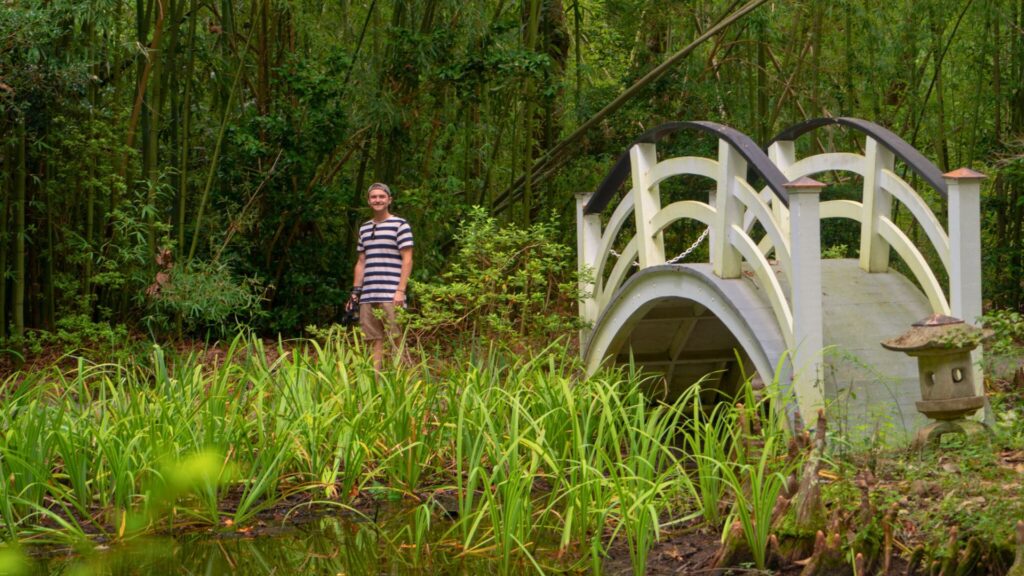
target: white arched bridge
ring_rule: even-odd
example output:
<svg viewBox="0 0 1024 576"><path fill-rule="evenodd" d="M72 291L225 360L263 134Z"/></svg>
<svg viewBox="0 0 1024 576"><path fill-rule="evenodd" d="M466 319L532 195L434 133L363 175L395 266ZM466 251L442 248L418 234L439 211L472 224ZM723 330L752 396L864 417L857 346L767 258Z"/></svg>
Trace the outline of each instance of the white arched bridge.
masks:
<svg viewBox="0 0 1024 576"><path fill-rule="evenodd" d="M839 413L840 422L872 432L884 425L903 435L922 423L913 403L920 398L916 363L912 358L884 350L878 342L902 334L911 324L935 312L975 322L982 315L979 204L981 175L965 168L946 174L901 138L877 124L855 118L825 118L805 122L781 132L764 150L739 131L712 122L675 122L645 132L621 157L596 192L579 195L577 214L579 266L586 279L579 313L589 324L580 341L589 372L607 363L633 362L663 376L664 392L672 396L710 373L709 394L734 392L743 375L759 374L764 381L776 380L795 397L790 413L806 422L824 405ZM796 141L803 135L830 124L854 133L862 149L851 152L827 152L798 157ZM685 156L658 159L657 143L676 133L701 133L717 138L717 157ZM823 259L822 230L833 219L844 219L859 247L859 259ZM848 199L839 199L811 176L841 183ZM693 252L696 231L707 231L708 245ZM981 368L976 368L975 386L981 395Z"/></svg>

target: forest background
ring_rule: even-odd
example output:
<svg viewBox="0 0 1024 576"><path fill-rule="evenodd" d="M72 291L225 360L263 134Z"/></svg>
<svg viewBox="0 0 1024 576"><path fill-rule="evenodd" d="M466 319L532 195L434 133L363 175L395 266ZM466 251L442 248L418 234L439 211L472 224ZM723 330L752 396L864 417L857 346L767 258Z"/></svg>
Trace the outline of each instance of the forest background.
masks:
<svg viewBox="0 0 1024 576"><path fill-rule="evenodd" d="M134 0L2 0L0 9L0 337L16 344L40 330L72 339L123 329L198 335L241 322L266 333L298 333L305 325L335 322L350 288L356 228L367 215L364 196L369 182L387 181L396 192L395 212L413 222L417 244L414 280L435 280L454 263L460 224L478 205L500 225L525 230L542 221L555 241L574 246L575 193L592 190L636 135L667 120L710 120L733 126L765 145L781 128L819 116L856 116L880 123L916 146L945 172L965 165L988 175L983 185L984 287L987 306L1020 312L1024 299L1024 0L754 0L756 8L696 48L653 82L637 82L713 26L750 4L729 0ZM855 136L836 128L799 141L805 149L863 145ZM149 297L147 291L161 269L154 256L170 249L173 296ZM676 138L663 147L669 152L713 150L714 141ZM640 88L614 112L594 116L630 88ZM595 119L579 138L561 141Z"/></svg>

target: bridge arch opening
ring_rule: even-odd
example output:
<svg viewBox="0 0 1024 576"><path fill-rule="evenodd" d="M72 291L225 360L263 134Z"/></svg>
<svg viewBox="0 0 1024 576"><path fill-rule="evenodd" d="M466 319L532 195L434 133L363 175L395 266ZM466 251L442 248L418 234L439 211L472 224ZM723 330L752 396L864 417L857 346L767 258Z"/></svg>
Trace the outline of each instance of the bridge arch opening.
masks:
<svg viewBox="0 0 1024 576"><path fill-rule="evenodd" d="M631 333L621 335L622 342L608 359L619 365L631 363L642 368L644 373L653 377L647 391L652 399L670 401L678 397L686 389L699 382L704 390L701 400L705 405L722 400L734 398L745 378L757 374L749 355L727 326L705 306L692 300L673 297L654 302L652 307L636 320Z"/></svg>
<svg viewBox="0 0 1024 576"><path fill-rule="evenodd" d="M688 387L703 379L707 391L702 399L709 402L733 397L745 377L758 376L766 382L771 381L778 370L780 383L787 393L792 375L785 361L785 344L770 307L751 284L724 281L716 276L708 264L660 265L640 271L628 279L601 315L584 347L584 356L591 371L602 365L634 363L647 373L657 375L649 392L653 398L672 400ZM788 411L792 414L796 411L795 402Z"/></svg>

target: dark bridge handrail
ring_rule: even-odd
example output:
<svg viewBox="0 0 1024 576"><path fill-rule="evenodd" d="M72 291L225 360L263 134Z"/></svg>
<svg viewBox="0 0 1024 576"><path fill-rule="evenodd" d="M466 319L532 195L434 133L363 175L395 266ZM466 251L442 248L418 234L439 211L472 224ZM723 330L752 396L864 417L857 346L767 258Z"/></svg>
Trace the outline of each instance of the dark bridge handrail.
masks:
<svg viewBox="0 0 1024 576"><path fill-rule="evenodd" d="M641 143L656 143L669 135L681 130L696 130L713 134L729 143L748 163L749 168L764 179L768 186L787 207L789 202L785 186L787 179L756 143L746 135L732 128L712 122L704 121L684 121L663 124L646 132L629 145L625 153L620 156L611 170L598 187L594 195L583 209L585 214L600 213L608 205L615 193L630 174L631 164L629 150L635 145Z"/></svg>
<svg viewBox="0 0 1024 576"><path fill-rule="evenodd" d="M792 141L804 134L826 125L840 125L851 128L867 135L889 150L936 190L943 198L947 198L947 186L940 169L906 141L891 131L875 123L861 119L849 117L837 117L835 118L817 118L788 127L773 138L768 145L778 141Z"/></svg>

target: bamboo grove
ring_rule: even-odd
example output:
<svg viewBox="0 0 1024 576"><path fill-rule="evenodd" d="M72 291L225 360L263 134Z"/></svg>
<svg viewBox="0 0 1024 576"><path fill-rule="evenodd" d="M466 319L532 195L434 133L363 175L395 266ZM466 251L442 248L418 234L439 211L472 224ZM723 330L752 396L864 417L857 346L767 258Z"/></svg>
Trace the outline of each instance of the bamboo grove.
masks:
<svg viewBox="0 0 1024 576"><path fill-rule="evenodd" d="M1024 3L1014 0L661 1L644 0L338 0L9 0L0 4L0 271L0 331L19 338L29 329L58 330L72 323L110 322L178 331L232 319L269 331L288 331L331 319L345 295L366 185L376 180L394 183L398 211L416 225L419 250L415 278L428 279L443 269L456 225L475 204L504 219L525 224L551 211L570 221L573 193L593 188L634 135L665 120L706 119L729 124L765 142L783 126L820 115L858 115L886 126L920 148L944 170L966 165L985 173L986 297L996 306L1019 309L1024 302L1024 245ZM156 306L145 290L162 269L155 256L168 249L181 293L169 308ZM837 130L806 144L823 148L846 134ZM675 55L681 55L664 74L648 75ZM691 43L718 25L721 31L692 47Z"/></svg>

